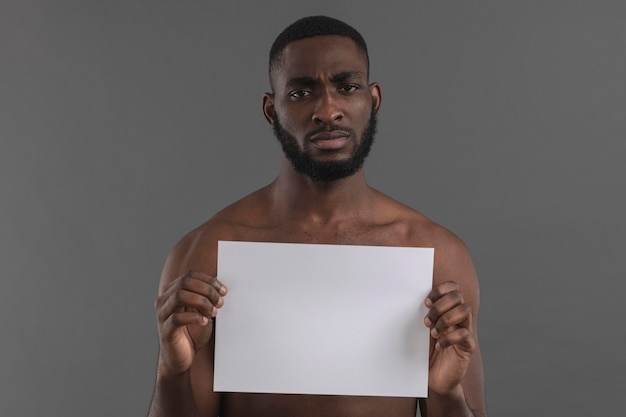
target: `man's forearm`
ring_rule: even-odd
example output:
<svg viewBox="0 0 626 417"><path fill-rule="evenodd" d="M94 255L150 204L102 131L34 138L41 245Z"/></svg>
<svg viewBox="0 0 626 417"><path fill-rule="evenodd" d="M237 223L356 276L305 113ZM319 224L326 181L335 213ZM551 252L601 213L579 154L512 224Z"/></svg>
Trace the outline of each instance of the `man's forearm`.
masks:
<svg viewBox="0 0 626 417"><path fill-rule="evenodd" d="M157 379L148 417L199 417L200 415L195 404L191 384L189 370L187 372L173 376L165 377L157 375Z"/></svg>

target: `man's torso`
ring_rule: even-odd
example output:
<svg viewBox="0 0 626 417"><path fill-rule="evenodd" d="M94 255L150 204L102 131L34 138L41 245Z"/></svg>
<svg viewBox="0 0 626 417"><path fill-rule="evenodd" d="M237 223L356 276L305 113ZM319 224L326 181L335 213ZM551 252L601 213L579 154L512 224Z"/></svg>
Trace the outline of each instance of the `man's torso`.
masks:
<svg viewBox="0 0 626 417"><path fill-rule="evenodd" d="M204 259L209 259L210 274L216 274L216 249L218 240L299 243L337 244L383 246L434 247L437 233L442 229L418 213L382 195L377 195L373 213L328 223L304 221L297 216L276 216L271 206L263 203L265 196L261 193L255 193L221 212L206 224L195 231L195 243L192 250ZM227 417L283 416L366 417L382 416L415 417L417 402L416 398L332 396L235 393L221 393L220 416ZM394 277L381 277L383 282ZM416 299L416 304L424 301Z"/></svg>

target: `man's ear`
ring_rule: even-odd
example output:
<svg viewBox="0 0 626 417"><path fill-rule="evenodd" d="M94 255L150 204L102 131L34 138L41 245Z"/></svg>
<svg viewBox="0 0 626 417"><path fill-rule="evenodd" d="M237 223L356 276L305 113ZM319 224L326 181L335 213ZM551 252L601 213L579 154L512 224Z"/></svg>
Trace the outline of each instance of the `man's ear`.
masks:
<svg viewBox="0 0 626 417"><path fill-rule="evenodd" d="M263 96L263 112L264 116L270 125L273 126L274 122L275 107L274 104L274 94L270 93L265 93Z"/></svg>
<svg viewBox="0 0 626 417"><path fill-rule="evenodd" d="M376 114L378 114L381 104L382 100L382 96L380 87L378 83L374 82L369 85L369 86L372 99L373 110L374 110Z"/></svg>

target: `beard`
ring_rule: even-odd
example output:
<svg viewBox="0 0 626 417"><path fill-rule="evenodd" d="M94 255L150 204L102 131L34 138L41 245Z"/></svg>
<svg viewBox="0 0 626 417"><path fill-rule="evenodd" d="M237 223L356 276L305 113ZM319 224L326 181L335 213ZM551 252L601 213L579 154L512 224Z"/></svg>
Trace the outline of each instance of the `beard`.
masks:
<svg viewBox="0 0 626 417"><path fill-rule="evenodd" d="M297 172L308 177L314 181L319 182L330 182L348 177L360 170L371 149L376 131L377 125L377 118L374 110L372 109L367 127L363 131L360 140L348 158L342 160L322 161L316 160L311 157L305 148L300 148L295 137L285 130L275 113L273 120L273 131L280 144L285 155ZM328 130L341 130L349 133L352 137L356 137L353 129L330 125ZM318 132L314 132L305 136L305 144L307 138Z"/></svg>

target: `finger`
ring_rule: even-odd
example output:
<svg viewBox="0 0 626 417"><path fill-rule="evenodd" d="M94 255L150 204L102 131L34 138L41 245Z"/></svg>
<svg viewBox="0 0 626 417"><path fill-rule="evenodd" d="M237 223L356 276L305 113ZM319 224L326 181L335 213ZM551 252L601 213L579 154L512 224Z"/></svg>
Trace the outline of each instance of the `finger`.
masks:
<svg viewBox="0 0 626 417"><path fill-rule="evenodd" d="M206 325L210 320L205 316L196 311L183 311L185 312L175 313L171 316L171 323L176 327L180 327L186 325L191 325L195 324L200 325Z"/></svg>
<svg viewBox="0 0 626 417"><path fill-rule="evenodd" d="M223 298L214 287L195 279L187 278L178 285L167 290L157 299L156 305L158 318L162 321L166 320L170 315L185 308L191 308L199 310L208 317L214 316L216 312L215 308L221 308L224 303Z"/></svg>
<svg viewBox="0 0 626 417"><path fill-rule="evenodd" d="M207 298L210 303L218 308L222 307L224 302L222 297L227 293L226 287L215 278L205 274L200 273L196 273L192 272L181 275L163 290L162 294L158 297L155 306L160 318L163 320L175 311L187 306L185 297L181 298L180 291L185 291L192 292ZM197 303L191 306L202 306L207 304L202 299L199 304Z"/></svg>
<svg viewBox="0 0 626 417"><path fill-rule="evenodd" d="M457 283L453 281L447 281L433 288L426 298L425 301L426 306L429 307L433 304L439 299L449 293L454 292L458 292L460 289Z"/></svg>
<svg viewBox="0 0 626 417"><path fill-rule="evenodd" d="M444 315L458 306L464 304L464 297L460 291L456 290L456 291L447 292L446 294L440 297L434 302L431 304L424 321L427 327L432 327L438 321L440 317Z"/></svg>
<svg viewBox="0 0 626 417"><path fill-rule="evenodd" d="M227 294L227 290L226 285L219 281L216 277L200 272L201 271L189 270L186 275L190 278L194 278L207 283L216 289L222 296Z"/></svg>
<svg viewBox="0 0 626 417"><path fill-rule="evenodd" d="M203 315L195 311L184 311L172 314L164 323L160 331L161 338L165 340L170 339L174 335L176 331L185 326L192 325L206 326L210 321L210 319Z"/></svg>
<svg viewBox="0 0 626 417"><path fill-rule="evenodd" d="M476 343L472 333L466 328L460 327L437 339L434 347L438 350L443 350L451 346L457 347L461 350L470 354L475 350Z"/></svg>
<svg viewBox="0 0 626 417"><path fill-rule="evenodd" d="M215 277L198 271L190 270L177 277L164 287L162 294L167 294L176 291L176 288L180 286L191 290L195 290L200 293L204 293L203 288L208 288L207 286L215 288L221 295L226 295L227 291L227 287Z"/></svg>
<svg viewBox="0 0 626 417"><path fill-rule="evenodd" d="M431 328L431 334L434 339L453 331L457 327L463 327L467 328L471 322L471 308L466 304L460 304L445 313L439 317Z"/></svg>
<svg viewBox="0 0 626 417"><path fill-rule="evenodd" d="M223 300L220 289L225 289L217 279L211 276L208 282L192 274L181 277L180 288L207 297L213 305L221 307Z"/></svg>
<svg viewBox="0 0 626 417"><path fill-rule="evenodd" d="M165 321L169 316L186 309L195 310L206 317L216 317L218 308L222 307L224 303L223 299L213 287L209 296L186 290L180 289L169 297L163 304L158 311L158 316L161 321Z"/></svg>

